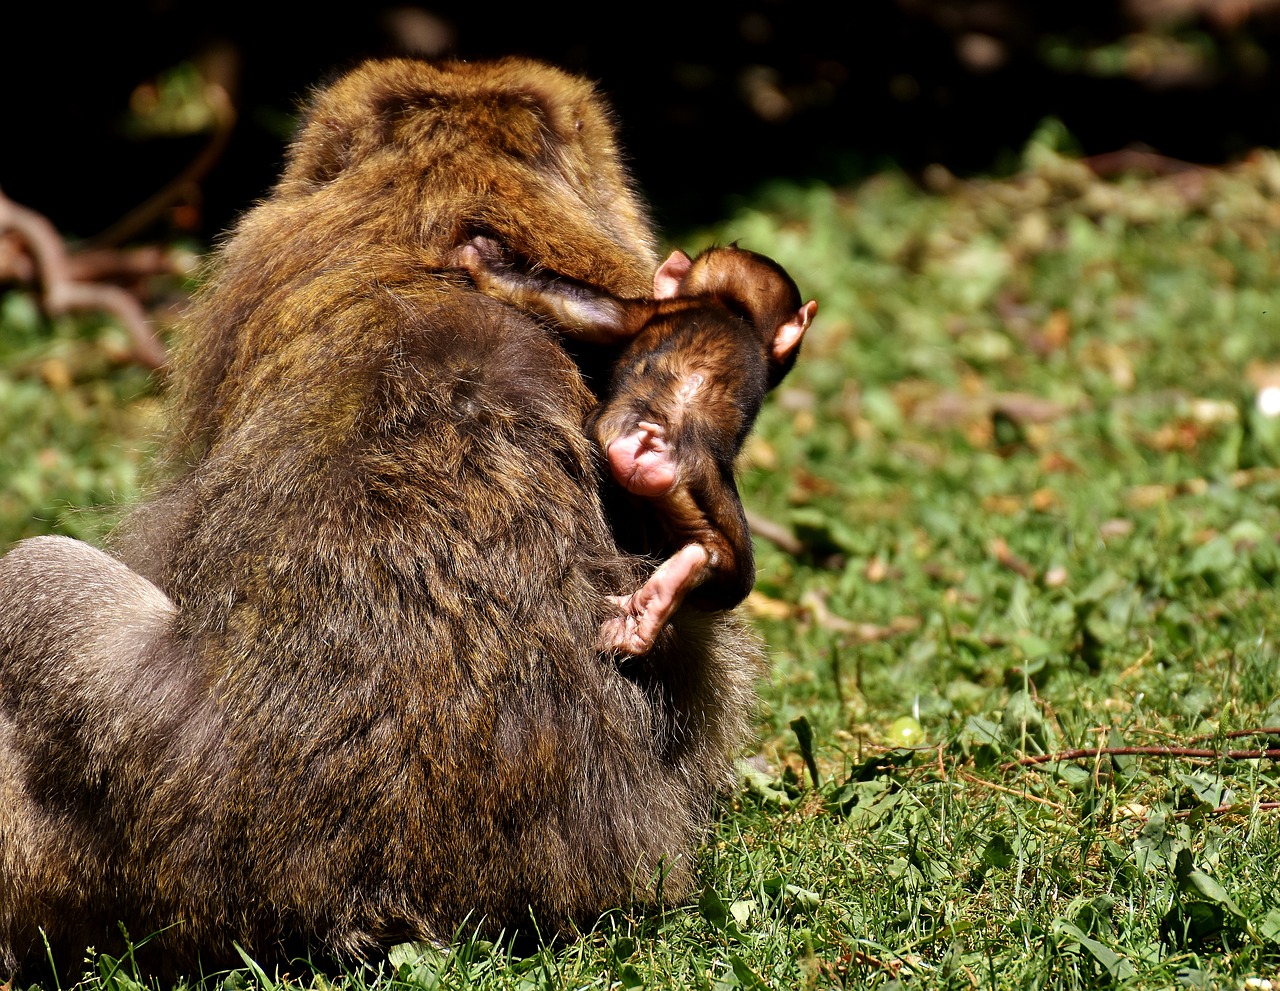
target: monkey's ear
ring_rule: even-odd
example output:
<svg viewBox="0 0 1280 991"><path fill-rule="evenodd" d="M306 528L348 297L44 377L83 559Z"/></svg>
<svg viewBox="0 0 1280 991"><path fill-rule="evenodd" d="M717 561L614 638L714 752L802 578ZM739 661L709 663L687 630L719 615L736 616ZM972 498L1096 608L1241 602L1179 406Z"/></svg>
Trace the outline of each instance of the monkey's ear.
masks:
<svg viewBox="0 0 1280 991"><path fill-rule="evenodd" d="M780 365L786 364L793 356L817 311L817 302L812 300L800 308L792 317L777 328L771 348L771 356L774 362Z"/></svg>
<svg viewBox="0 0 1280 991"><path fill-rule="evenodd" d="M679 290L681 283L687 275L692 265L692 260L682 251L676 248L654 273L654 299L667 299L676 296Z"/></svg>

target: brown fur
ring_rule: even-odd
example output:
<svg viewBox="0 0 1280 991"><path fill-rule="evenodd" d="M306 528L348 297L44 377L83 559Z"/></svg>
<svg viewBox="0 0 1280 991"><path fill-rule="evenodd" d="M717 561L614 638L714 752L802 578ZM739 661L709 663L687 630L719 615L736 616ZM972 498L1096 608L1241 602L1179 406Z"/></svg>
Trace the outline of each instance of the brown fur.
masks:
<svg viewBox="0 0 1280 991"><path fill-rule="evenodd" d="M601 343L624 343L600 403L588 417L588 430L606 455L616 481L652 509L662 533L658 550L671 555L692 543L706 554L662 571L622 608L637 621L621 626L625 642L615 643L619 624L609 622L603 640L617 649L643 653L670 614L685 598L702 609L729 609L741 602L753 587L755 574L750 534L734 480L734 464L765 395L792 367L801 341L818 308L815 302L804 303L792 278L771 259L733 246L710 248L693 260L676 250L655 273L655 298L622 298L545 271L520 271L489 238L477 238L460 248L453 259L486 294L551 318L568 335Z"/></svg>
<svg viewBox="0 0 1280 991"><path fill-rule="evenodd" d="M589 419L589 431L606 452L619 484L633 492L634 455L616 453L644 422L660 433L665 449L658 460L675 475L669 489L648 495L666 535L666 552L673 552L692 542L708 550L707 573L699 575L689 601L703 609L728 609L740 603L753 587L755 574L750 534L734 480L734 463L756 418L767 390L776 385L793 363L802 336L817 309L814 303L803 305L794 281L771 259L734 247L719 247L702 252L679 277L676 295L664 299L627 301L639 330L617 362L604 399ZM795 334L783 354L775 354L775 345L785 327Z"/></svg>
<svg viewBox="0 0 1280 991"><path fill-rule="evenodd" d="M559 933L613 905L686 897L694 884L692 853L745 732L760 649L734 618L682 614L647 656L623 663L590 647L610 601L642 581L644 563L619 552L599 499L597 458L580 425L595 400L561 346L528 316L440 270L457 245L483 234L529 262L626 296L644 293L653 264L651 230L618 162L611 125L590 85L540 64L511 59L490 66L389 61L365 65L316 96L279 185L234 231L187 323L177 368L171 481L131 519L109 555L62 537L25 541L0 560L0 976L43 957L42 928L60 964L77 963L85 945L118 949L118 920L135 940L173 925L142 953L143 964L165 972L237 961L232 939L264 960L308 941L318 952L359 956L405 938L447 940L458 926L517 927L534 915L543 934Z"/></svg>

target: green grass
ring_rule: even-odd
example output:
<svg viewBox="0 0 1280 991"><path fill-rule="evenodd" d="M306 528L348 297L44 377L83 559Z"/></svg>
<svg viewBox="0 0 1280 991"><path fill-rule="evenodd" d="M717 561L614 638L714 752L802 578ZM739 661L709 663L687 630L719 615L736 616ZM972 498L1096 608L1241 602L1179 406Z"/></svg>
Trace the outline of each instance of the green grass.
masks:
<svg viewBox="0 0 1280 991"><path fill-rule="evenodd" d="M43 320L32 297L14 290L0 297L0 547L23 537L55 531L91 541L103 535L119 515L121 507L137 497L140 470L160 428L159 404L150 375L129 360L128 338L123 330L104 324L105 318Z"/></svg>
<svg viewBox="0 0 1280 991"><path fill-rule="evenodd" d="M620 908L577 942L524 955L462 937L447 949L401 946L382 968L327 976L302 965L289 977L247 969L209 979L231 990L256 985L435 988L1131 988L1280 986L1280 817L1277 763L1238 754L1280 746L1279 718L1280 422L1258 411L1256 392L1270 378L1280 384L1280 156L1261 153L1237 168L1172 177L1103 182L1058 153L1049 127L1012 180L959 182L939 172L925 189L890 173L849 189L779 187L763 193L718 229L688 236L685 247L732 239L778 258L822 308L796 368L767 406L741 465L745 503L802 540L798 555L760 541L758 591L747 604L774 658L758 722L761 766L743 766L743 787L725 806L701 855L706 885L700 902L638 917ZM0 538L51 529L94 537L112 518L91 508L134 497L138 465L155 425L155 402L137 371L86 357L100 351L92 327L45 324L14 294L0 306L0 427L13 473L0 492ZM126 963L91 960L89 984L124 991L140 979ZM1095 754L1029 765L1021 758L1076 748ZM1160 748L1151 754L1095 753L1122 747Z"/></svg>

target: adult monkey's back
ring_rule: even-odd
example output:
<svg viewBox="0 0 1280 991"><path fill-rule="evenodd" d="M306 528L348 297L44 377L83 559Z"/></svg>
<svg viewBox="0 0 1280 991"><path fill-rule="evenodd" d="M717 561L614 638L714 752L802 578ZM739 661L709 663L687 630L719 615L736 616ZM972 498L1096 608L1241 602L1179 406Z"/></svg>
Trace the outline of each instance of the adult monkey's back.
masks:
<svg viewBox="0 0 1280 991"><path fill-rule="evenodd" d="M649 225L620 168L611 125L588 84L536 63L510 59L492 66L371 62L316 96L277 189L238 224L187 323L176 369L171 482L125 526L112 557L64 537L26 541L0 561L0 974L44 957L43 930L61 964L77 963L86 944L111 949L121 920L134 940L173 924L142 959L171 968L234 961L233 939L264 958L309 939L318 949L356 955L404 938L448 938L466 919L494 930L536 920L545 934L632 898L679 897L691 890L692 851L742 733L760 650L730 618L685 615L646 657L620 663L592 648L611 596L636 588L643 565L617 552L597 496L597 468L581 419L594 400L552 333L440 270L453 247L482 234L532 263L623 295L645 295L654 266Z"/></svg>

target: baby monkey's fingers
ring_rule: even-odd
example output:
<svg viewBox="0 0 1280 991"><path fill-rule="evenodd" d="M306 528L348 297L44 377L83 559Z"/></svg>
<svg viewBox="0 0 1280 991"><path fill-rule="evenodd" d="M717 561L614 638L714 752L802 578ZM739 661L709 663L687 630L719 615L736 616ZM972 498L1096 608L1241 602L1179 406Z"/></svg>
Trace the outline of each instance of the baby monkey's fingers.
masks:
<svg viewBox="0 0 1280 991"><path fill-rule="evenodd" d="M683 601L686 593L707 578L709 557L705 548L697 544L689 544L659 566L641 588L631 595L609 597L619 612L604 621L599 632L598 645L600 650L626 656L642 656L651 650L662 630Z"/></svg>

